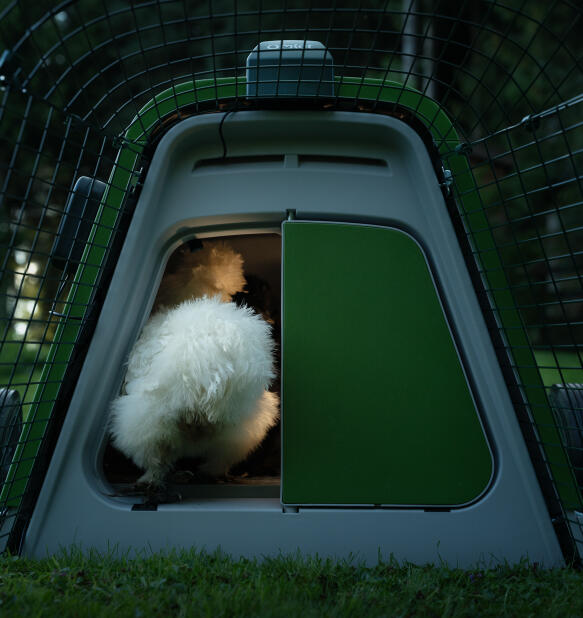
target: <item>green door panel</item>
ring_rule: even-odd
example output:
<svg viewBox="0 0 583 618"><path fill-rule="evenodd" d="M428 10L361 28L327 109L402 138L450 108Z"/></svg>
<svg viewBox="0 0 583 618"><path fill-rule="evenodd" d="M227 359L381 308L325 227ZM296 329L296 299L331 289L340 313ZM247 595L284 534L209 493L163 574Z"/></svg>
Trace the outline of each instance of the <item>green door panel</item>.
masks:
<svg viewBox="0 0 583 618"><path fill-rule="evenodd" d="M474 500L486 489L493 472L492 456L423 252L410 236L399 230L372 226L326 223L288 222L283 225L283 386L282 390L283 442L282 496L285 504L306 504L461 505Z"/></svg>

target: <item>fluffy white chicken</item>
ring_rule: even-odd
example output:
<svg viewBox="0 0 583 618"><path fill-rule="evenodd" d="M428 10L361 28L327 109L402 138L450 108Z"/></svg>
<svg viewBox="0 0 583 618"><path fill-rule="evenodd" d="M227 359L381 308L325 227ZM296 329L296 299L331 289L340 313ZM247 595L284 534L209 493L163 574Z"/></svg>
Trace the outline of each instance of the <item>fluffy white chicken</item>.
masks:
<svg viewBox="0 0 583 618"><path fill-rule="evenodd" d="M203 248L187 256L178 270L164 277L154 307L154 311L129 355L124 392L113 401L111 409L111 432L113 445L146 471L137 482L154 488L164 486L165 478L177 460L183 457L205 458L200 470L203 474L214 477L225 475L234 464L241 461L258 446L279 417L278 396L267 390L274 377L273 344L269 324L247 307L240 307L229 301L232 294L242 289L245 283L242 257L222 242L203 242Z"/></svg>

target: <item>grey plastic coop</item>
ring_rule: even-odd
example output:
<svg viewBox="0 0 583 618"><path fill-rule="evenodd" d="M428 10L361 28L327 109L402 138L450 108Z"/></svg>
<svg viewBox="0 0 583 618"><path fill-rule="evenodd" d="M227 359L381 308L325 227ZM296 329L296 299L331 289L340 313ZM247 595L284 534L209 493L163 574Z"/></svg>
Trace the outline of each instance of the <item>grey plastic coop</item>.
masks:
<svg viewBox="0 0 583 618"><path fill-rule="evenodd" d="M295 551L337 557L355 554L372 564L379 556L463 566L529 559L552 567L577 560L582 550L581 499L580 226L575 113L583 99L572 96L566 77L551 74L556 62L578 64L556 52L539 72L553 87L553 98L531 103L529 80L538 61L525 42L511 71L498 63L494 37L536 17L485 2L508 29L473 19L469 5L450 15L448 6L427 14L412 2L408 9L324 7L212 11L175 2L114 8L72 17L78 2L35 21L0 59L0 85L6 92L0 115L13 147L2 196L13 209L8 273L13 315L3 340L16 355L2 397L1 549L38 557L72 544L101 549L221 548L232 555L261 556ZM223 238L244 257L248 300L272 321L278 344L278 378L272 388L281 394L281 426L223 483L173 483L170 494L182 498L158 504L131 488L141 472L112 447L108 433L109 405L123 388L126 359L151 312L162 275L206 239ZM36 337L40 341L33 366L24 379L18 372ZM510 92L518 102L500 117L479 110L506 104ZM536 32L557 31L547 19ZM33 63L29 44L42 51Z"/></svg>
<svg viewBox="0 0 583 618"><path fill-rule="evenodd" d="M235 555L259 555L297 550L337 556L356 551L371 562L380 554L421 562L441 559L458 566L489 559L516 561L525 556L548 565L560 564L563 558L449 214L447 176L432 160L432 136L395 117L364 111L293 110L280 108L194 116L177 122L160 139L147 170L131 222L22 548L25 554L39 556L75 542L85 547L119 547L218 546ZM282 463L280 483L182 488L183 501L152 506L133 496L125 496L103 473L109 403L121 389L124 361L149 313L166 261L177 247L192 239L227 237L251 260L258 249L264 257L258 271L273 286L281 286L282 322ZM248 72L248 97L293 97L316 84L334 93L332 70L322 45L315 57L316 78L272 74L288 51L280 46L267 60L271 73ZM390 86L368 85L378 100L390 95ZM298 50L290 66L309 62L307 49ZM109 184L119 186L125 168L113 171ZM282 93L270 87L283 79ZM118 164L128 153L121 149Z"/></svg>

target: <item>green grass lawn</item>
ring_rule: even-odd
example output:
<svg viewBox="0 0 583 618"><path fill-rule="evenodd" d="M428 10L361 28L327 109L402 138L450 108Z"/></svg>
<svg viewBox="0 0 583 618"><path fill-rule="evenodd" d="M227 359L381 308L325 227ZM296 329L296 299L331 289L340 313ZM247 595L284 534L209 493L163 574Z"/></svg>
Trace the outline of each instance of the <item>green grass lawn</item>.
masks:
<svg viewBox="0 0 583 618"><path fill-rule="evenodd" d="M157 554L132 560L110 555L85 557L78 552L38 561L6 556L0 559L0 615L5 616L209 616L476 616L583 616L583 573L569 569L543 570L534 565L470 571L431 566L399 565L395 563L383 563L367 568L356 562L284 557L259 562L246 560L233 561L220 553L209 554L185 551L165 555Z"/></svg>
<svg viewBox="0 0 583 618"><path fill-rule="evenodd" d="M0 387L5 386L17 391L23 404L23 415L26 419L31 404L41 375L44 361L48 352L49 344L45 344L42 348L36 344L26 344L22 342L8 342L3 344L0 350Z"/></svg>
<svg viewBox="0 0 583 618"><path fill-rule="evenodd" d="M550 386L561 383L583 383L583 351L580 357L577 353L568 352L557 352L554 354L549 351L543 351L537 350L535 354L541 377L545 386Z"/></svg>

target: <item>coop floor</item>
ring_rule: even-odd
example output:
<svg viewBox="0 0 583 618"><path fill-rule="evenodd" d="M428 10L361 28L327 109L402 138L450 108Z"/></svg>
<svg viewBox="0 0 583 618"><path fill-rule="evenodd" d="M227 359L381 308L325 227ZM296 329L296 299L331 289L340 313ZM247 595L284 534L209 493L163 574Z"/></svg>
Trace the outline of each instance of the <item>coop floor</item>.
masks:
<svg viewBox="0 0 583 618"><path fill-rule="evenodd" d="M181 460L169 478L168 494L180 494L184 499L191 498L280 498L280 482L279 465L268 465L268 460L260 448L256 453L252 453L248 459L234 467L228 478L209 481L197 479L195 462L188 460ZM116 494L125 495L135 490L135 483L143 472L120 452L108 444L104 458L104 467L105 477Z"/></svg>
<svg viewBox="0 0 583 618"><path fill-rule="evenodd" d="M181 501L192 499L218 499L227 498L231 499L244 498L280 498L280 476L265 476L264 477L242 478L235 477L228 481L213 483L187 484L171 484L168 488L168 495L181 495ZM132 491L134 485L125 483L118 483L113 485L116 494L125 495Z"/></svg>

